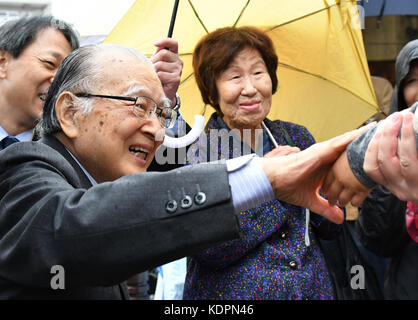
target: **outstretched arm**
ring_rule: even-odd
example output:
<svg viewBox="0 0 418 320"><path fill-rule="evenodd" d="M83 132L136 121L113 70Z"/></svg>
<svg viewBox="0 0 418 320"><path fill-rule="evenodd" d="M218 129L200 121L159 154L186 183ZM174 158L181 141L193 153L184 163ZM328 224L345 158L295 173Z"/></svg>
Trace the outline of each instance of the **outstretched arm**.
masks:
<svg viewBox="0 0 418 320"><path fill-rule="evenodd" d="M343 212L336 206L331 204L325 199L319 195L319 190L327 173L335 161L344 151L347 145L362 133L371 127L366 125L366 127L352 131L332 139L314 145L300 152L277 158L265 158L259 159L264 170L273 188L276 198L283 201L306 208L321 215L335 223L342 223L344 219Z"/></svg>

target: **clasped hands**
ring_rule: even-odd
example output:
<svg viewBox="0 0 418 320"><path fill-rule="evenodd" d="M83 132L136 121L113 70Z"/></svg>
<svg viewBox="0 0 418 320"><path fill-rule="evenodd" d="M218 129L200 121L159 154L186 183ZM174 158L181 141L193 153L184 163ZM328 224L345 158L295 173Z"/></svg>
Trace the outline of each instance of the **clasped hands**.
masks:
<svg viewBox="0 0 418 320"><path fill-rule="evenodd" d="M341 209L337 206L330 203L319 194L319 191L327 174L334 163L344 151L349 143L370 127L370 125L362 128L352 131L323 142L315 144L299 153L297 148L287 147L275 150L259 160L265 173L271 184L274 192L277 199L295 205L307 208L313 212L319 214L335 223L342 223L344 220L344 215Z"/></svg>
<svg viewBox="0 0 418 320"><path fill-rule="evenodd" d="M365 156L363 167L364 172L373 180L377 183L384 186L402 200L407 200L418 203L418 161L414 130L413 125L413 113L409 112L405 112L401 113L397 112L388 117L377 129L373 137L368 146ZM322 191L328 198L330 205L338 204L343 207L350 202L354 206L360 205L370 192L372 190L365 187L356 177L351 170L349 165L346 151L344 151L334 164L324 180ZM401 132L401 137L398 142L399 132Z"/></svg>
<svg viewBox="0 0 418 320"><path fill-rule="evenodd" d="M403 111L392 116L387 124L376 133L368 148L364 165L364 169L368 176L377 183L384 186L401 200L418 203L418 160L416 138L415 133L418 127L418 116L416 110L414 119L414 114L408 111ZM398 141L399 131L401 127L401 136Z"/></svg>
<svg viewBox="0 0 418 320"><path fill-rule="evenodd" d="M344 206L350 202L355 206L360 205L370 192L356 177L351 170L345 150L348 144L362 133L372 128L372 124L329 140L314 145L303 151L288 147L273 151L262 159L262 166L273 188L277 199L310 209L335 223L342 223L344 219L343 211L338 206ZM418 201L418 161L414 130L412 122L413 113L396 113L389 117L378 127L374 136L368 146L363 167L366 174L377 183L385 186L402 200ZM319 195L320 188L322 194L327 195L328 201ZM398 143L399 130L402 124L400 143Z"/></svg>

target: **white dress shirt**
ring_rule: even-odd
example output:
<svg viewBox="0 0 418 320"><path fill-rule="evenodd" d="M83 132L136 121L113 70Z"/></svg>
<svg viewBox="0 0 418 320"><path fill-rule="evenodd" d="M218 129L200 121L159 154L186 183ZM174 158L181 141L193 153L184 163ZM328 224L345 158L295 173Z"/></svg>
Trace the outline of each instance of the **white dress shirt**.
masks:
<svg viewBox="0 0 418 320"><path fill-rule="evenodd" d="M5 137L9 136L14 137L20 141L22 142L29 141L32 139L32 130L25 131L15 136L12 136L9 134L0 126L0 141L2 141Z"/></svg>

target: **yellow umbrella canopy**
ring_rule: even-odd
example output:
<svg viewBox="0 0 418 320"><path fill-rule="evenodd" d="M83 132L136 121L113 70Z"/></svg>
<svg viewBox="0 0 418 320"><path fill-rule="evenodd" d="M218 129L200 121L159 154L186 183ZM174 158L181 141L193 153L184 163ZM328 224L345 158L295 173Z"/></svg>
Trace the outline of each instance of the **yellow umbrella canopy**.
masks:
<svg viewBox="0 0 418 320"><path fill-rule="evenodd" d="M279 67L277 72L279 83L278 91L273 97L272 107L268 117L272 120L278 119L305 125L319 142L357 127L378 111L377 103L369 73L355 1L351 0L262 0L181 0L178 9L173 36L179 43L179 53L184 63L184 67L179 92L182 99L181 113L188 123L193 124L194 115L203 113L207 120L214 110L203 103L193 75L192 62L192 52L199 39L207 33L224 26L255 26L267 32L273 41L279 58ZM123 44L132 47L149 56L155 52L154 42L167 35L174 1L160 0L137 0L131 8L103 42Z"/></svg>

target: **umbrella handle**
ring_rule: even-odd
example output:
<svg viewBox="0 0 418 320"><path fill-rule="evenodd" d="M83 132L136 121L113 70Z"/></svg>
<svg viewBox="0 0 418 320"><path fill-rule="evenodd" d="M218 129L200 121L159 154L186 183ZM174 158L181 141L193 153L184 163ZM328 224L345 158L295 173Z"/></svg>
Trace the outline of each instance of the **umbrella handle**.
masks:
<svg viewBox="0 0 418 320"><path fill-rule="evenodd" d="M204 117L201 115L195 115L195 118L193 127L188 134L179 138L175 138L165 135L163 145L167 147L174 148L182 148L187 146L194 142L200 135L203 130L204 124ZM171 38L173 33L179 2L179 0L175 0L174 8L173 8L170 25L167 37Z"/></svg>
<svg viewBox="0 0 418 320"><path fill-rule="evenodd" d="M203 130L204 124L204 117L201 115L195 115L195 118L193 127L189 132L188 134L179 138L175 138L165 135L163 145L172 148L182 148L187 146L194 142L200 135Z"/></svg>
<svg viewBox="0 0 418 320"><path fill-rule="evenodd" d="M174 27L175 22L178 8L179 2L179 0L175 0L174 8L173 9L172 13L171 20L167 37L170 38L171 38L173 33Z"/></svg>

